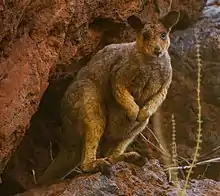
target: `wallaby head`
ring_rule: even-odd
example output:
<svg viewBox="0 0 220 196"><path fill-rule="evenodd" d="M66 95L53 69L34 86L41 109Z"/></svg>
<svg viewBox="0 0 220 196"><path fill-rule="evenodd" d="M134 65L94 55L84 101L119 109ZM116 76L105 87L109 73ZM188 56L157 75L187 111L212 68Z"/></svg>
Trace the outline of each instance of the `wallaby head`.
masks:
<svg viewBox="0 0 220 196"><path fill-rule="evenodd" d="M137 35L137 47L140 53L147 54L149 55L158 57L163 55L168 49L170 45L170 41L169 34L173 26L179 21L180 13L177 11L170 11L170 12L161 18L156 22L152 23L143 23L140 18L134 15L130 16L127 20L128 24L136 31Z"/></svg>

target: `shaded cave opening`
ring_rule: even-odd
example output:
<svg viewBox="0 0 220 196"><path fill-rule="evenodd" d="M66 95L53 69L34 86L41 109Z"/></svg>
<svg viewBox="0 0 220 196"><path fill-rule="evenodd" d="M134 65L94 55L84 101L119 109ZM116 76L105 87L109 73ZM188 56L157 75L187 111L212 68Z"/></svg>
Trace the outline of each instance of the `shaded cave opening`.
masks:
<svg viewBox="0 0 220 196"><path fill-rule="evenodd" d="M120 39L120 31L126 26L121 23L116 23L107 18L95 18L89 25L89 31L94 31L99 35L98 44L95 49L88 55L76 60L72 59L72 63L68 65L57 64L55 68L51 70L49 81L49 85L40 102L38 109L31 119L29 128L27 130L22 142L9 161L1 177L2 181L0 185L0 195L8 196L23 192L35 186L34 177L38 178L52 161L59 151L59 137L62 126L59 114L60 103L65 91L80 69L87 64L93 54L108 44L116 42Z"/></svg>

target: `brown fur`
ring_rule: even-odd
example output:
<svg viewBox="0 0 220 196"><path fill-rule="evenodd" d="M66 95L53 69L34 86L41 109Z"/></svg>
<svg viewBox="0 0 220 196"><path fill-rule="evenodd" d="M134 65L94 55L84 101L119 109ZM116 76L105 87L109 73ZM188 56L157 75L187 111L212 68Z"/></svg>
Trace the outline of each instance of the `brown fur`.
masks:
<svg viewBox="0 0 220 196"><path fill-rule="evenodd" d="M100 50L91 60L88 65L80 70L75 80L68 88L62 102L62 112L61 114L65 128L63 134L63 145L58 156L39 180L40 184L63 176L70 170L80 163L81 169L86 172L94 172L110 168L111 164L122 160L141 165L145 164L145 159L135 152L131 152L125 153L126 148L134 139L146 126L150 117L157 109L161 104L165 98L171 82L172 75L172 71L168 49L170 44L169 33L173 25L175 25L179 18L179 12L172 11L162 18L156 23L143 24L140 19L135 16L131 16L127 21L137 33L137 39L135 42L109 45ZM103 158L97 158L97 149L100 144L101 154ZM160 37L163 32L167 34L164 40ZM81 152L81 155L75 155L76 152Z"/></svg>

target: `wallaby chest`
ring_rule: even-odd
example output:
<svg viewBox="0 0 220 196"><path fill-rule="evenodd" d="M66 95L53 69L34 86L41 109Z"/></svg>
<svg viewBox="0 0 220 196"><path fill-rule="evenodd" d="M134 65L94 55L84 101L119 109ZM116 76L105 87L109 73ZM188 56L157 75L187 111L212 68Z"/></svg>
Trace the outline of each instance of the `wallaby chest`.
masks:
<svg viewBox="0 0 220 196"><path fill-rule="evenodd" d="M135 100L140 107L144 105L148 99L149 99L154 95L156 94L163 88L164 84L165 84L171 81L172 73L172 68L169 61L161 59L162 60L149 61L144 63L140 65L133 80L130 80L129 90L132 95L135 99Z"/></svg>

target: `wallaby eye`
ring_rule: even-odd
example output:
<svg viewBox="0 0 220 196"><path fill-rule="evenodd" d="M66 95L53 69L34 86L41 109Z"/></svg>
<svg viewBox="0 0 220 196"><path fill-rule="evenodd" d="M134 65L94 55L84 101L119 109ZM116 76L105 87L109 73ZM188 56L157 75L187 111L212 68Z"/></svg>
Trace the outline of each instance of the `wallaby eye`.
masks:
<svg viewBox="0 0 220 196"><path fill-rule="evenodd" d="M161 34L161 38L162 40L166 40L167 34L166 32L162 32Z"/></svg>

